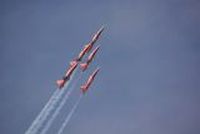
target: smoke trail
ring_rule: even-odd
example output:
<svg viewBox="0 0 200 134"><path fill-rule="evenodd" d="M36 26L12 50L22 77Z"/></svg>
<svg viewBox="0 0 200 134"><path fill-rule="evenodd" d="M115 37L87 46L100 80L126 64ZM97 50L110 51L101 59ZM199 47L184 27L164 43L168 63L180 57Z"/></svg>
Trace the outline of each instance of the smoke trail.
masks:
<svg viewBox="0 0 200 134"><path fill-rule="evenodd" d="M76 69L75 71L71 77L71 80L68 81L68 83L66 83L62 90L56 89L56 90L53 95L47 103L43 109L42 112L40 112L36 119L25 133L26 134L33 134L37 133L39 129L40 129L44 122L47 118L50 113L55 107L58 102L62 96L64 92L67 88L74 76L76 72Z"/></svg>
<svg viewBox="0 0 200 134"><path fill-rule="evenodd" d="M70 82L69 80L68 82L62 90L58 90L58 93L56 97L55 95L55 97L51 104L46 110L44 114L37 123L37 125L33 130L31 134L36 134L40 128L41 128L43 124L50 114L52 110L54 110L58 102L61 98L64 93L64 92L67 88Z"/></svg>
<svg viewBox="0 0 200 134"><path fill-rule="evenodd" d="M78 99L70 112L61 126L57 134L62 134L64 130L64 129L67 125L69 123L70 119L75 111L80 102L80 101L82 97L82 93Z"/></svg>
<svg viewBox="0 0 200 134"><path fill-rule="evenodd" d="M56 90L56 92L55 90L53 94L46 104L42 110L38 115L31 125L25 133L26 134L30 134L33 130L37 124L40 119L41 119L45 112L51 104L52 102L56 97L58 93L58 90Z"/></svg>
<svg viewBox="0 0 200 134"><path fill-rule="evenodd" d="M69 97L71 93L77 84L77 83L81 77L81 74L78 79L73 83L72 87L70 87L70 88L59 105L56 109L57 110L53 113L52 117L51 117L42 131L41 134L46 134L46 133L49 129L53 122L59 114L61 109L62 109L64 105Z"/></svg>

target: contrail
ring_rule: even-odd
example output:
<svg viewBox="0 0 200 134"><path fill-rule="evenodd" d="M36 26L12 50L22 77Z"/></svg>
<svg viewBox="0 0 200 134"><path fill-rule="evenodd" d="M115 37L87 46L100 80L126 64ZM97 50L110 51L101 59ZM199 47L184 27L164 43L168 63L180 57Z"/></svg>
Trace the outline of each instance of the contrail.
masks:
<svg viewBox="0 0 200 134"><path fill-rule="evenodd" d="M63 89L57 91L59 92L52 102L51 104L46 110L44 114L40 120L38 122L38 126L37 124L36 128L34 128L32 133L30 134L36 134L40 128L41 128L43 124L46 120L50 114L52 110L54 110L57 104L61 98L65 91L65 89L66 91L68 87L72 79L67 82L69 83L65 83L67 84L63 87Z"/></svg>
<svg viewBox="0 0 200 134"><path fill-rule="evenodd" d="M70 112L61 126L57 134L62 134L64 130L64 129L68 123L69 123L70 119L75 111L80 102L80 101L82 97L82 93L80 96L73 107Z"/></svg>
<svg viewBox="0 0 200 134"><path fill-rule="evenodd" d="M58 92L51 102L49 106L45 109L44 114L41 115L41 119L40 117L39 120L38 119L34 126L31 132L30 130L30 133L25 133L28 134L33 134L37 133L39 129L40 129L44 122L47 118L50 113L54 108L64 92L64 90L68 87L68 83L64 88L65 89L61 89L63 90L61 91L57 89L57 93Z"/></svg>
<svg viewBox="0 0 200 134"><path fill-rule="evenodd" d="M39 120L38 124L34 130L33 129L33 134L37 133L40 128L41 128L43 124L46 120L50 114L52 110L54 110L58 102L61 98L64 93L64 91L68 86L68 83L65 88L65 89L61 89L63 90L59 92L51 104L45 112L45 113L41 119Z"/></svg>
<svg viewBox="0 0 200 134"><path fill-rule="evenodd" d="M77 83L81 77L81 74L78 79L73 83L72 87L69 88L71 89L69 89L64 97L57 108L56 109L56 110L53 114L51 118L49 120L46 125L43 129L41 133L42 134L46 134L46 133L49 129L53 122L59 114L61 109L62 109L65 104L71 93L74 89L77 84Z"/></svg>
<svg viewBox="0 0 200 134"><path fill-rule="evenodd" d="M45 106L36 118L29 128L25 133L26 134L33 134L38 133L36 132L40 129L44 122L47 118L50 113L55 107L58 102L62 96L64 92L67 88L70 83L70 81L73 79L75 72L76 74L76 69L73 75L72 74L71 80L69 80L63 88L62 90L56 89L56 90L51 97Z"/></svg>
<svg viewBox="0 0 200 134"><path fill-rule="evenodd" d="M58 93L58 88L56 91L55 90L53 94L46 104L42 110L38 115L29 128L25 133L26 134L30 134L33 130L37 124L40 119L41 119L45 112L51 104L52 102L56 97Z"/></svg>

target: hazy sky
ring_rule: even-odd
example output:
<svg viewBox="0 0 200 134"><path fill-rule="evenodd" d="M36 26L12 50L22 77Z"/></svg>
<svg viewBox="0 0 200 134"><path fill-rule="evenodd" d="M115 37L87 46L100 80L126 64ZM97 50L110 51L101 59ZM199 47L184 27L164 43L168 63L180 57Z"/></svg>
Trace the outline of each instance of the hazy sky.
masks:
<svg viewBox="0 0 200 134"><path fill-rule="evenodd" d="M101 44L101 48L95 61L84 75L83 82L96 66L101 66L101 71L91 89L83 99L69 124L65 130L65 133L72 134L200 134L200 36L200 0L133 0L125 1L113 0L109 1L105 0L93 1L86 0L82 1L56 0L0 0L0 91L0 134L23 134L40 111L56 88L55 80L61 78L70 60L76 56L84 45L89 41L93 33L104 24L106 28L101 39L97 44ZM54 134L62 122L58 120L53 126L48 134ZM65 111L63 110L59 118L65 117L69 108ZM79 92L79 85L77 85L76 92Z"/></svg>

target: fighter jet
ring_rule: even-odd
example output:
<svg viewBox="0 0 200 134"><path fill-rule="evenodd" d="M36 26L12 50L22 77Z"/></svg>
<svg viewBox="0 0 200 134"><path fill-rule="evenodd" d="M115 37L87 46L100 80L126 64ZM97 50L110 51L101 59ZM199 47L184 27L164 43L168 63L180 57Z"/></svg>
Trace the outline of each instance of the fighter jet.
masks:
<svg viewBox="0 0 200 134"><path fill-rule="evenodd" d="M79 54L77 58L76 58L72 61L70 63L71 66L77 62L80 62L86 53L89 53L93 47L93 46L99 38L102 33L104 29L104 27L102 26L93 37L91 41L86 45L84 47L80 53Z"/></svg>
<svg viewBox="0 0 200 134"><path fill-rule="evenodd" d="M79 63L75 63L71 66L70 66L65 75L62 79L56 81L56 83L60 90L62 87L64 87L65 83L69 80L70 80L70 78L75 69L77 68L78 64Z"/></svg>
<svg viewBox="0 0 200 134"><path fill-rule="evenodd" d="M80 66L83 72L84 71L88 68L89 65L93 60L96 54L100 47L99 45L98 47L96 47L93 51L88 57L87 61L85 63L81 63Z"/></svg>
<svg viewBox="0 0 200 134"><path fill-rule="evenodd" d="M84 56L87 52L90 46L89 45L85 45L85 46L81 52L79 53L78 57L71 61L70 64L72 66L76 63L81 61Z"/></svg>
<svg viewBox="0 0 200 134"><path fill-rule="evenodd" d="M93 37L91 43L91 44L95 44L97 40L98 40L104 29L104 26L102 26Z"/></svg>
<svg viewBox="0 0 200 134"><path fill-rule="evenodd" d="M81 86L81 90L83 94L87 92L87 91L94 80L95 76L96 76L100 69L101 68L97 68L89 77L86 83L85 84Z"/></svg>

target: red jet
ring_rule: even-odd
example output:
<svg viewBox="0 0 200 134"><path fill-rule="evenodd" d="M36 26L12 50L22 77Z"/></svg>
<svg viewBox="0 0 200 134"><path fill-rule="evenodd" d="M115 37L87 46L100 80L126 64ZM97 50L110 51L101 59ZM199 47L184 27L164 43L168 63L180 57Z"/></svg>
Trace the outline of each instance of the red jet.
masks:
<svg viewBox="0 0 200 134"><path fill-rule="evenodd" d="M102 26L93 37L92 40L93 41L91 41L86 45L85 46L79 54L77 58L70 62L70 64L71 66L77 62L80 62L86 53L89 53L93 47L93 46L99 38L102 33L104 29L104 27Z"/></svg>
<svg viewBox="0 0 200 134"><path fill-rule="evenodd" d="M72 61L70 63L71 67L72 66L76 63L81 61L84 56L89 50L87 50L91 48L89 47L93 47L89 44L85 45L85 46L81 52L79 53L78 58L76 58Z"/></svg>
<svg viewBox="0 0 200 134"><path fill-rule="evenodd" d="M100 47L99 45L98 47L96 47L93 51L88 57L87 61L84 63L80 64L80 66L83 72L84 71L88 68L89 65L93 60L96 54Z"/></svg>
<svg viewBox="0 0 200 134"><path fill-rule="evenodd" d="M95 44L97 40L98 40L104 29L104 26L102 26L93 37L91 43L91 44Z"/></svg>
<svg viewBox="0 0 200 134"><path fill-rule="evenodd" d="M86 83L85 84L81 86L81 90L84 95L85 91L86 93L87 91L94 80L95 76L96 76L100 69L101 68L97 68L89 77Z"/></svg>
<svg viewBox="0 0 200 134"><path fill-rule="evenodd" d="M70 80L70 78L75 69L77 68L78 64L79 63L76 63L71 66L70 67L63 78L61 79L56 81L56 83L60 90L63 86L64 88L65 83L69 80Z"/></svg>

